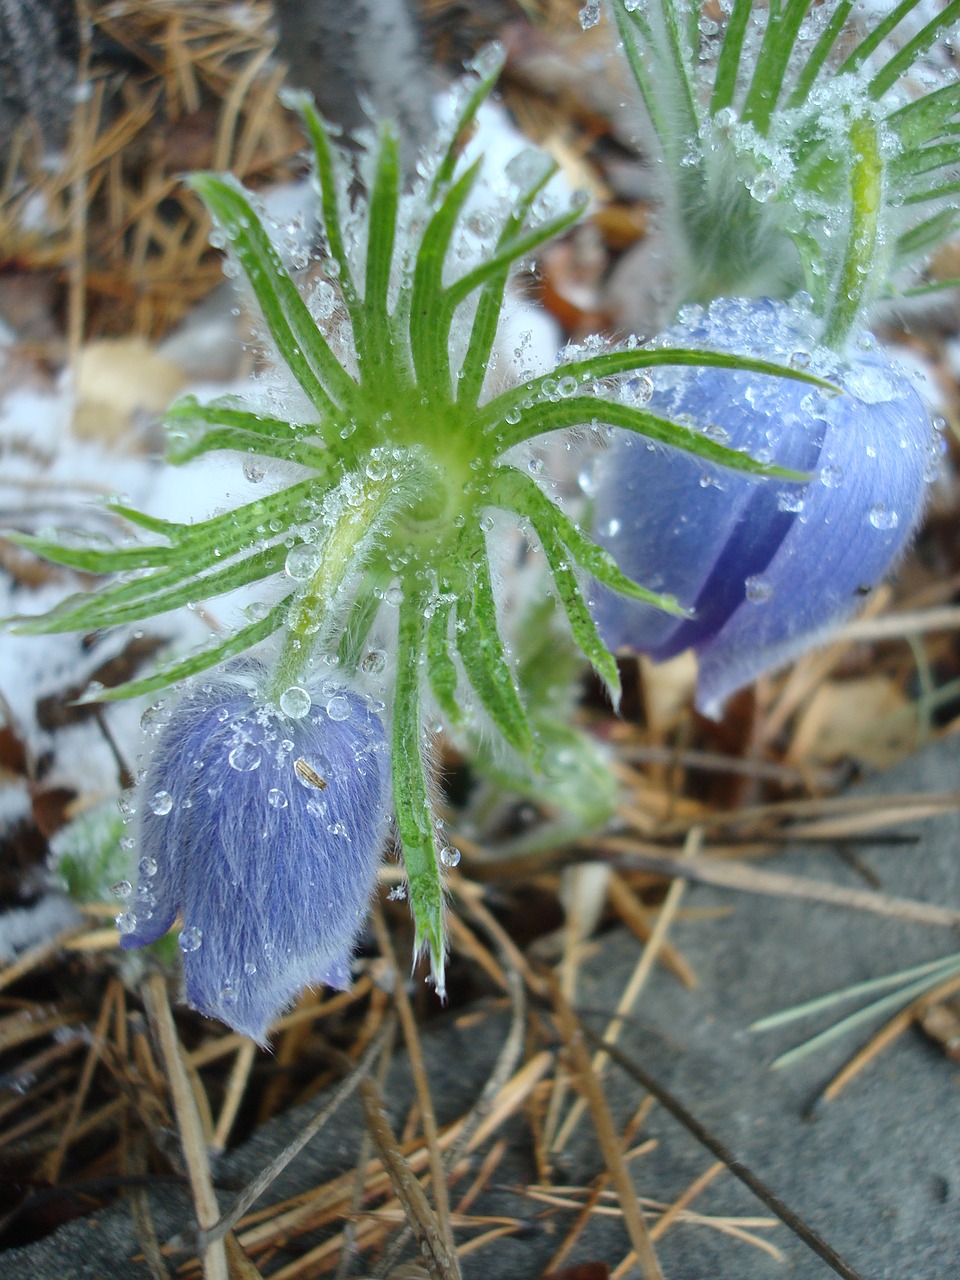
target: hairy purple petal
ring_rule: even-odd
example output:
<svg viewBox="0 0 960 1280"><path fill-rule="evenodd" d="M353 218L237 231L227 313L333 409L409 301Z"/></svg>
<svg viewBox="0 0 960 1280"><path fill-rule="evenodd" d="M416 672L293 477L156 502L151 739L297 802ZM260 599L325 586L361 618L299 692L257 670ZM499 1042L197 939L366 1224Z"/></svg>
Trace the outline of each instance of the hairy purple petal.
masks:
<svg viewBox="0 0 960 1280"><path fill-rule="evenodd" d="M359 696L342 688L322 698L303 719L288 719L256 705L244 674L192 689L181 699L160 734L143 784L140 805L140 878L122 947L138 947L159 938L182 911L182 945L186 998L193 1007L262 1042L271 1022L308 985L349 986L349 962L377 874L387 809L387 755L382 724Z"/></svg>
<svg viewBox="0 0 960 1280"><path fill-rule="evenodd" d="M807 486L787 485L708 468L694 459L619 432L598 467L595 486L598 539L615 555L623 571L644 585L671 592L696 611L693 620L680 620L601 590L597 594L597 622L610 648L628 647L661 660L693 646L700 658L697 708L715 716L730 693L817 642L822 633L850 614L885 574L911 536L922 509L934 442L929 417L910 381L869 338L844 361L812 346L809 318L794 305L766 300L720 299L705 312L695 309L659 339L665 345L696 345L803 366L844 388L842 396L821 392L799 382L719 369L680 369L659 378L649 405L654 411L693 424L721 442L789 468L817 473Z"/></svg>

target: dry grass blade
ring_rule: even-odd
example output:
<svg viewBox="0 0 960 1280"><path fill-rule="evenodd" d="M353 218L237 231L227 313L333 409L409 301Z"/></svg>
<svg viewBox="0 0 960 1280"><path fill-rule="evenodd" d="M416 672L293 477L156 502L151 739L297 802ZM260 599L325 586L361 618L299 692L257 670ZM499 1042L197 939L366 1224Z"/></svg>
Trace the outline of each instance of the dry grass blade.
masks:
<svg viewBox="0 0 960 1280"><path fill-rule="evenodd" d="M565 1000L558 985L554 980L552 992L554 1007L565 1048L569 1053L592 1116L599 1144L616 1191L630 1238L645 1280L663 1280L663 1276L624 1156L601 1084L595 1072L585 1043L583 1031L575 1014Z"/></svg>
<svg viewBox="0 0 960 1280"><path fill-rule="evenodd" d="M596 847L616 855L620 865L750 893L813 902L856 910L915 923L955 929L960 925L960 910L920 901L759 868L737 861L708 856L689 858L673 856L651 846L649 852L639 850L636 842L617 837L608 837L596 842Z"/></svg>
<svg viewBox="0 0 960 1280"><path fill-rule="evenodd" d="M432 1280L462 1280L459 1264L455 1253L446 1245L444 1232L408 1162L399 1148L384 1111L382 1096L373 1081L364 1078L359 1087L367 1128L372 1140L421 1247Z"/></svg>
<svg viewBox="0 0 960 1280"><path fill-rule="evenodd" d="M863 1276L845 1261L836 1250L783 1201L747 1166L741 1161L672 1094L634 1060L617 1047L605 1044L601 1037L588 1026L581 1023L582 1034L598 1048L605 1047L613 1061L657 1100L695 1139L728 1168L733 1175L746 1186L819 1257L845 1280L866 1280Z"/></svg>
<svg viewBox="0 0 960 1280"><path fill-rule="evenodd" d="M142 994L150 1022L157 1039L167 1077L194 1201L197 1223L202 1233L217 1221L219 1213L202 1126L194 1092L188 1076L169 1003L165 979L160 974L153 974L144 981ZM202 1243L201 1252L206 1280L228 1280L227 1260L222 1241L216 1240Z"/></svg>
<svg viewBox="0 0 960 1280"><path fill-rule="evenodd" d="M387 1018L356 1067L334 1092L326 1104L304 1128L294 1141L281 1151L236 1200L230 1210L215 1222L208 1225L202 1236L203 1242L218 1241L233 1228L255 1202L304 1147L338 1111L349 1096L355 1091L372 1068L374 1062L393 1034L394 1022L392 1018Z"/></svg>

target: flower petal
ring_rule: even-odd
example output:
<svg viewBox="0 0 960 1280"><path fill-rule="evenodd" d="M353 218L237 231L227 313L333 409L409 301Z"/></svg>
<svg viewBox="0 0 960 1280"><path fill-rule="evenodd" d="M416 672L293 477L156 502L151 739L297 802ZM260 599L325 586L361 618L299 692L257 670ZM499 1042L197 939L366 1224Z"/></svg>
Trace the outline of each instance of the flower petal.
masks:
<svg viewBox="0 0 960 1280"><path fill-rule="evenodd" d="M340 688L301 719L291 720L258 707L247 693L220 689L188 695L165 731L149 775L153 784L160 768L172 768L169 790L183 793L176 816L145 813L141 830L157 864L159 916L168 921L183 908L182 949L187 1000L193 1007L262 1042L272 1021L305 987L327 981L349 985L349 957L363 923L378 868L385 821L388 765L382 724L359 696ZM156 935L152 920L121 940L125 947L139 945ZM182 713L188 730L179 738Z"/></svg>

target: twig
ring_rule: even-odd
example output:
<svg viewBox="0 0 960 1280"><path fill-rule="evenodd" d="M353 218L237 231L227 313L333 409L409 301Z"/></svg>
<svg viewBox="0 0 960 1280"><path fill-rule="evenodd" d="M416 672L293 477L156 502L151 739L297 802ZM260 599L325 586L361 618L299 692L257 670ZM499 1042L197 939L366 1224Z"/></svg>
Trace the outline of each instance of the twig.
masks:
<svg viewBox="0 0 960 1280"><path fill-rule="evenodd" d="M378 1153L420 1245L427 1266L433 1280L462 1280L457 1256L446 1244L443 1230L407 1160L403 1155L392 1132L383 1108L382 1096L373 1081L368 1078L361 1081L359 1089L367 1127Z"/></svg>
<svg viewBox="0 0 960 1280"><path fill-rule="evenodd" d="M703 1146L709 1151L819 1257L845 1280L866 1280L863 1276L851 1266L814 1230L809 1226L685 1107L680 1101L642 1067L617 1047L608 1044L586 1024L580 1023L583 1035L598 1048L605 1048L611 1059L648 1092Z"/></svg>
<svg viewBox="0 0 960 1280"><path fill-rule="evenodd" d="M388 1017L353 1071L340 1085L326 1104L304 1128L294 1141L281 1151L238 1197L228 1212L208 1226L201 1234L204 1245L218 1241L235 1226L247 1211L295 1157L338 1111L371 1070L373 1063L394 1030L394 1018Z"/></svg>
<svg viewBox="0 0 960 1280"><path fill-rule="evenodd" d="M142 990L143 1000L161 1052L180 1133L182 1147L193 1198L200 1235L217 1220L219 1213L203 1132L194 1094L184 1063L180 1045L169 1004L165 979L160 974L152 974L145 980ZM228 1280L227 1260L223 1244L218 1240L202 1240L200 1250L206 1280Z"/></svg>
<svg viewBox="0 0 960 1280"><path fill-rule="evenodd" d="M565 1049L569 1052L583 1092L591 1112L599 1144L620 1203L625 1223L645 1280L663 1280L663 1274L651 1242L648 1226L641 1211L636 1192L600 1082L594 1070L584 1039L585 1032L554 979L552 986L552 998Z"/></svg>
<svg viewBox="0 0 960 1280"><path fill-rule="evenodd" d="M219 1154L225 1149L245 1091L256 1053L256 1044L248 1039L238 1050L235 1061L228 1078L224 1099L213 1133L212 1146L214 1153Z"/></svg>
<svg viewBox="0 0 960 1280"><path fill-rule="evenodd" d="M928 925L952 928L960 927L960 910L929 903L755 867L745 863L708 856L685 858L659 852L639 851L635 842L617 837L609 837L597 841L595 847L617 856L620 865L727 888L768 896L817 902Z"/></svg>

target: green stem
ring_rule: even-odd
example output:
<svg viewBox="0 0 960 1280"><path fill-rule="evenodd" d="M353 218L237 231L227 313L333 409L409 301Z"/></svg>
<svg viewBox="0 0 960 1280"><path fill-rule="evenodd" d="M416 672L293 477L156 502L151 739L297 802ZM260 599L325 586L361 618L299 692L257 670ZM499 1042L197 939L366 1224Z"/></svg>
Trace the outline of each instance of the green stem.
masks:
<svg viewBox="0 0 960 1280"><path fill-rule="evenodd" d="M877 258L882 247L880 241L880 224L883 205L883 186L884 170L876 121L865 115L852 121L849 132L850 147L850 216L848 241L838 283L826 321L823 339L824 345L840 351L853 330L862 312L872 299L882 275L877 269Z"/></svg>
<svg viewBox="0 0 960 1280"><path fill-rule="evenodd" d="M392 519L401 501L410 496L413 458L404 476L396 477L391 469L374 480L366 471L349 473L327 500L319 521L326 529L319 565L298 594L288 613L280 656L274 667L269 692L269 700L276 703L285 690L302 682L312 655L331 644L337 620L342 612L344 588L354 579L368 557L378 536Z"/></svg>

